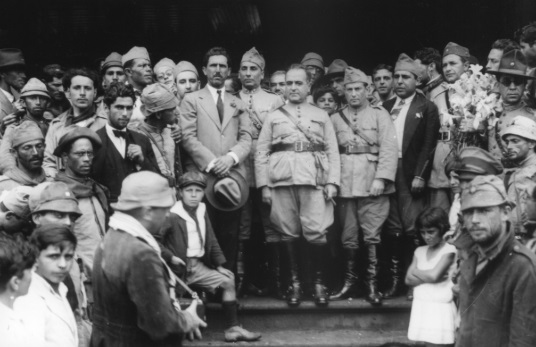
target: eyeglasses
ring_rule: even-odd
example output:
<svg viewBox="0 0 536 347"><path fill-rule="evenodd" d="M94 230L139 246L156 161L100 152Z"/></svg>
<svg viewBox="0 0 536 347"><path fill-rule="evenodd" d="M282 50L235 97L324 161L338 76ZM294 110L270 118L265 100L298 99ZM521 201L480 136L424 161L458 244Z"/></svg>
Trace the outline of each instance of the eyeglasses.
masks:
<svg viewBox="0 0 536 347"><path fill-rule="evenodd" d="M523 78L519 77L514 77L504 76L500 78L500 83L505 86L509 86L513 83L517 86L521 85L525 83L525 81Z"/></svg>
<svg viewBox="0 0 536 347"><path fill-rule="evenodd" d="M88 158L91 159L94 157L94 152L92 151L82 151L78 152L73 152L72 154L77 157L80 158L81 158L87 155Z"/></svg>

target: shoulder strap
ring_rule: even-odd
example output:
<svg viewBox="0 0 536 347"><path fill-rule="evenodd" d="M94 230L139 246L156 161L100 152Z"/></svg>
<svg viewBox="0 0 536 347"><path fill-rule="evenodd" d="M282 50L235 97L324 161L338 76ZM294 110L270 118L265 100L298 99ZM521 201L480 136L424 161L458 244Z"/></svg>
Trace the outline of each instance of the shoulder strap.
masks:
<svg viewBox="0 0 536 347"><path fill-rule="evenodd" d="M350 122L346 116L344 114L342 110L337 111L343 120L350 128L354 133L356 135L360 137L367 142L370 146L373 146L378 145L372 139L365 134L364 134L360 128L356 126L352 126Z"/></svg>
<svg viewBox="0 0 536 347"><path fill-rule="evenodd" d="M308 140L312 143L316 143L315 139L314 138L307 130L302 128L300 124L298 124L296 119L295 119L293 115L291 115L283 106L278 109L280 111L291 120L292 123L297 127L299 131L303 133Z"/></svg>
<svg viewBox="0 0 536 347"><path fill-rule="evenodd" d="M161 150L153 136L145 129L144 129L141 127L139 127L139 130L148 137L150 141L158 150L165 164L168 171L171 172L170 166L168 162L167 163L167 159L162 150Z"/></svg>

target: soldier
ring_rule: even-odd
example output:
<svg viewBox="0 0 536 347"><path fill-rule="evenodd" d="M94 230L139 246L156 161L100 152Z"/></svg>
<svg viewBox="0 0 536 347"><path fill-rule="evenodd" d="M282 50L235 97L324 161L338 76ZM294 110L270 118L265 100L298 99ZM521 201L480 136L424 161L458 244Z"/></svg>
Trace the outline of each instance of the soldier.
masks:
<svg viewBox="0 0 536 347"><path fill-rule="evenodd" d="M396 131L388 113L380 106L370 106L366 97L367 76L361 71L350 67L346 69L344 80L346 98L348 106L331 117L338 140L341 161L340 206L338 207L339 217L343 226L342 240L346 265L345 283L342 289L329 299L343 299L349 295L357 280L356 266L358 247L358 229L362 230L368 261L367 273L368 301L375 306L381 304L381 298L377 291L377 281L378 267L377 248L380 242L380 232L389 211L389 194L394 193L394 182L398 158Z"/></svg>
<svg viewBox="0 0 536 347"><path fill-rule="evenodd" d="M315 278L315 300L317 305L327 305L328 299L323 278L323 266L326 259L326 230L333 222L333 199L336 195L340 179L340 161L334 129L327 113L306 102L310 87L311 77L303 65L295 64L290 67L286 75L286 93L288 97L288 104L269 114L265 120L258 142L255 158L255 171L257 187L262 189L263 202L271 205L271 221L280 229L282 242L289 261L291 286L287 298L288 305L299 306L301 299L301 287L298 268L298 239L302 234L307 241Z"/></svg>
<svg viewBox="0 0 536 347"><path fill-rule="evenodd" d="M344 60L339 59L335 59L329 66L326 74L321 78L319 82L323 85L328 85L332 87L337 93L342 100L343 98L343 104L345 104L344 98L345 92L344 94L344 89L343 82L345 69L349 66Z"/></svg>
<svg viewBox="0 0 536 347"><path fill-rule="evenodd" d="M502 130L511 123L514 117L519 116L523 116L536 121L536 114L534 110L528 107L523 100L523 96L527 80L535 79L527 74L527 64L526 59L520 50L512 50L502 56L501 62L497 71L489 71L489 73L497 76L499 93L500 93L503 105L503 112L495 118L488 133L488 149L497 159L502 160L505 167L512 167L512 163L508 159L508 151L505 144L500 137Z"/></svg>
<svg viewBox="0 0 536 347"><path fill-rule="evenodd" d="M264 77L265 61L256 49L253 48L244 54L240 65L239 76L243 87L237 95L246 104L252 124L251 130L252 138L252 144L250 154L245 162L248 182L250 187L249 200L242 211L239 236L238 275L239 292L242 277L251 275L251 268L241 271L240 266L250 266L251 259L250 254L258 250L252 249L251 239L253 215L260 215L266 241L269 252L272 281L277 294L280 290L279 267L279 250L280 234L270 220L270 207L262 202L262 196L261 191L255 188L255 177L254 158L258 138L267 114L284 105L283 99L278 95L261 89L260 84Z"/></svg>
<svg viewBox="0 0 536 347"><path fill-rule="evenodd" d="M102 77L102 85L104 89L107 89L112 83L117 82L125 82L126 78L123 67L122 62L122 56L116 52L111 52L102 63L100 68L100 72Z"/></svg>
<svg viewBox="0 0 536 347"><path fill-rule="evenodd" d="M190 93L198 90L200 86L199 74L195 66L187 61L180 61L174 68L175 79L175 83L177 87L177 96L181 101L187 93Z"/></svg>
<svg viewBox="0 0 536 347"><path fill-rule="evenodd" d="M278 70L273 73L270 78L270 90L274 93L279 95L285 98L285 77L286 73L282 70Z"/></svg>
<svg viewBox="0 0 536 347"><path fill-rule="evenodd" d="M312 85L323 76L325 71L323 59L319 54L313 52L309 52L302 58L301 64L305 66L307 70L311 75Z"/></svg>
<svg viewBox="0 0 536 347"><path fill-rule="evenodd" d="M153 82L153 71L151 66L151 62L148 51L145 47L139 47L135 46L122 56L122 63L127 80L127 83L133 86L136 96L136 100L134 110L131 119L131 123L141 122L145 118L141 111L141 94L144 88Z"/></svg>

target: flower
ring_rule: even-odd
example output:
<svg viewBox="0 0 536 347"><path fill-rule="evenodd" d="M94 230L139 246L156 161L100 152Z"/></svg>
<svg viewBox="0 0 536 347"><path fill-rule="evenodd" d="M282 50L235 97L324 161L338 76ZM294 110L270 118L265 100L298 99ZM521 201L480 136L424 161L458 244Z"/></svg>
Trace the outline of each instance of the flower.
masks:
<svg viewBox="0 0 536 347"><path fill-rule="evenodd" d="M421 119L423 117L421 113L419 112L416 113L416 118Z"/></svg>

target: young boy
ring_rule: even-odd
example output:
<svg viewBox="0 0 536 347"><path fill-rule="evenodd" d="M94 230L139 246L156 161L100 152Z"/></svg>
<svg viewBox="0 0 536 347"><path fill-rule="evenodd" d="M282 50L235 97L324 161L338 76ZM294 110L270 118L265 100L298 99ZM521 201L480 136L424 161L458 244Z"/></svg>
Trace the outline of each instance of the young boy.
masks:
<svg viewBox="0 0 536 347"><path fill-rule="evenodd" d="M185 275L186 283L213 292L218 288L223 289L222 304L229 327L225 332L225 338L226 342L245 341L256 341L262 337L259 333L250 332L240 327L237 317L237 306L235 284L235 279L232 272L222 266L226 261L218 243L207 214L205 204L201 202L204 196L204 190L206 186L206 179L203 174L196 172L186 172L179 180L179 191L181 199L171 209L170 214L161 234L162 256L171 266L173 270L179 273L185 271L178 271L182 265L186 267Z"/></svg>

